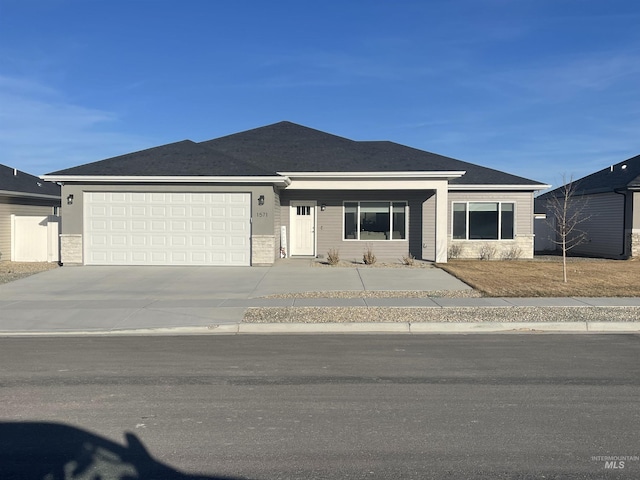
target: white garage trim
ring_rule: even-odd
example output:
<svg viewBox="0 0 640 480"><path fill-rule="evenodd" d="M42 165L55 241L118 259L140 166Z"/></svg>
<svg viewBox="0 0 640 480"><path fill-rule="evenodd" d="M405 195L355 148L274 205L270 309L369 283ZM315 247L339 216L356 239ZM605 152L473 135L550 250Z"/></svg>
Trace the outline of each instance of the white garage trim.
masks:
<svg viewBox="0 0 640 480"><path fill-rule="evenodd" d="M250 265L251 251L251 224L250 219L251 193L185 193L163 192L84 192L84 264L92 265Z"/></svg>

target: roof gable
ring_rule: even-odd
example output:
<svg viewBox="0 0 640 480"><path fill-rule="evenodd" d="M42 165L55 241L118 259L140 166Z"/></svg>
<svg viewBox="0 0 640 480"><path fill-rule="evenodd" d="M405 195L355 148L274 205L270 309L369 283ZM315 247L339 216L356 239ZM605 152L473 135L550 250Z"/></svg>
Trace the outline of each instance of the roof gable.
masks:
<svg viewBox="0 0 640 480"><path fill-rule="evenodd" d="M0 191L7 192L13 192L26 194L30 196L34 195L55 196L60 197L60 186L54 183L46 182L33 175L21 171L4 165L0 165Z"/></svg>

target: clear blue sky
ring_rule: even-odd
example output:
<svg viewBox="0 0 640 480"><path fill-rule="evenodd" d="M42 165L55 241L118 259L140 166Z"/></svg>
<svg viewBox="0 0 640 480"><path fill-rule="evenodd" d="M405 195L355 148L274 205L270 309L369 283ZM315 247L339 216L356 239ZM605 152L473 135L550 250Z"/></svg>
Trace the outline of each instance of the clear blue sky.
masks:
<svg viewBox="0 0 640 480"><path fill-rule="evenodd" d="M557 185L563 174L577 178L640 153L640 2L636 0L356 0L288 1L268 0L0 0L0 162L37 175L187 138L198 142L284 120L358 140L389 140Z"/></svg>

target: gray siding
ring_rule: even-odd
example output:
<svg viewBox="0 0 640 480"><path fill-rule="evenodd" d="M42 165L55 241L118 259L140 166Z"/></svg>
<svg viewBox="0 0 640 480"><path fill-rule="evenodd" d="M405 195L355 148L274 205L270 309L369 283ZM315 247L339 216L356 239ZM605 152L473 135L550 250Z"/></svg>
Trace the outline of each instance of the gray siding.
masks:
<svg viewBox="0 0 640 480"><path fill-rule="evenodd" d="M631 223L630 222L631 227L635 233L640 233L640 192L631 192L627 194L629 201L628 213L630 213Z"/></svg>
<svg viewBox="0 0 640 480"><path fill-rule="evenodd" d="M410 253L417 258L422 258L422 251L421 246L423 242L430 242L435 256L435 233L432 225L425 236L422 230L422 219L423 203L434 194L430 192L408 191L404 192L386 191L290 191L284 190L281 195L281 221L290 233L290 202L306 200L317 202L317 226L316 230L317 248L317 256L325 258L329 250L335 248L339 250L342 259L361 261L364 250L369 244L377 257L382 260L399 261L404 256ZM408 201L408 239L404 240L384 241L369 241L343 240L343 201L366 201L368 200L393 201ZM323 203L326 207L324 212L320 208ZM428 203L426 208L431 208Z"/></svg>
<svg viewBox="0 0 640 480"><path fill-rule="evenodd" d="M633 203L631 194L623 195L609 192L600 194L586 195L578 199L587 203L582 215L587 219L579 224L577 228L587 233L587 241L582 244L571 249L569 253L599 257L620 258L630 254L630 223L634 221L635 212L631 212ZM627 212L627 230L625 233L625 201ZM556 241L560 240L556 233ZM545 205L544 210L548 211Z"/></svg>
<svg viewBox="0 0 640 480"><path fill-rule="evenodd" d="M421 233L421 237L415 244L410 237L411 245L411 252L415 257L420 258L418 254L413 252L418 252L422 251L422 258L435 262L436 250L436 232L435 228L436 222L436 195L432 193L422 205L416 205L416 208L411 211L416 210L416 214L412 217L418 225L422 224Z"/></svg>
<svg viewBox="0 0 640 480"><path fill-rule="evenodd" d="M273 227L275 239L274 259L276 260L280 258L281 238L281 224L280 191L274 189L273 216Z"/></svg>
<svg viewBox="0 0 640 480"><path fill-rule="evenodd" d="M19 199L11 197L0 197L0 261L8 261L11 257L11 215L32 216L44 216L53 214L53 207L60 204L58 202L37 200L33 199Z"/></svg>
<svg viewBox="0 0 640 480"><path fill-rule="evenodd" d="M573 249L572 253L597 256L618 258L627 253L624 244L625 235L624 228L624 195L609 193L603 194L589 195L585 197L587 203L585 213L589 218L578 227L587 233L588 237L587 242Z"/></svg>

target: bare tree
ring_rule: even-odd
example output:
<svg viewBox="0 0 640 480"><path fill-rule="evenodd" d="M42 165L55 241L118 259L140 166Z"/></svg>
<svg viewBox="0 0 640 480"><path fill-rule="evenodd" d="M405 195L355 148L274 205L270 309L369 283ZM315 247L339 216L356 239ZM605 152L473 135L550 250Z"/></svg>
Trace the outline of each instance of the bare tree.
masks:
<svg viewBox="0 0 640 480"><path fill-rule="evenodd" d="M588 202L583 196L577 194L577 186L571 176L568 183L563 175L563 186L558 188L546 201L546 207L549 215L550 225L555 235L551 240L560 247L563 259L563 279L566 284L567 280L567 267L566 262L567 252L581 244L585 243L588 239L587 233L578 227L590 218L586 211Z"/></svg>

